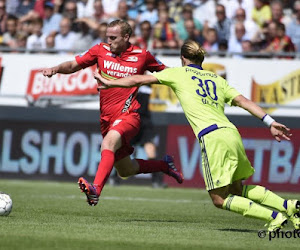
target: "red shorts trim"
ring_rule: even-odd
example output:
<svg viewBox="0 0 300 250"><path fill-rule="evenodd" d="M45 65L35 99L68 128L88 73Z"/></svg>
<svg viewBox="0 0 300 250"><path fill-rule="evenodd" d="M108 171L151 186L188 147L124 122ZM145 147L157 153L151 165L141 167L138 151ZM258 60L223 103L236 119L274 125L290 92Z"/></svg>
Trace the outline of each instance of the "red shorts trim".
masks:
<svg viewBox="0 0 300 250"><path fill-rule="evenodd" d="M134 112L130 113L125 113L114 119L110 121L106 121L102 119L100 121L101 132L103 137L111 130L115 130L119 132L122 138L122 144L121 148L116 151L115 156L115 161L117 161L127 156L132 154L134 150L130 143L134 136L136 136L139 131L140 127L140 117L138 113Z"/></svg>

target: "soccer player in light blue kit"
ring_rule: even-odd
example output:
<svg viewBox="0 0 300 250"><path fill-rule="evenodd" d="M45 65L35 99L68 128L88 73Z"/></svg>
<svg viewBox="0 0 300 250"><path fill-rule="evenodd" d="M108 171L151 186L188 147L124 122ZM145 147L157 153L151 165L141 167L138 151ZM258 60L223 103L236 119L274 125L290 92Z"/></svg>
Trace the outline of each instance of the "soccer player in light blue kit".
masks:
<svg viewBox="0 0 300 250"><path fill-rule="evenodd" d="M201 69L205 52L196 41L186 41L181 49L181 59L183 67L170 68L152 75L137 75L115 80L106 80L95 72L95 77L100 88L139 86L145 84L163 84L171 87L179 100L186 116L201 146L203 175L207 189L214 205L219 208L235 212L245 216L260 219L267 221L269 231L279 230L290 220L296 229L300 229L300 202L296 200L285 200L264 187L257 185L243 185L241 181L250 177L255 171L247 158L238 129L227 119L224 113L224 107L225 103L243 108L253 115L257 117L270 127L270 132L275 139L280 142L281 138L290 140L290 129L284 125L277 122L254 103L246 98L228 84L226 80L212 72Z"/></svg>

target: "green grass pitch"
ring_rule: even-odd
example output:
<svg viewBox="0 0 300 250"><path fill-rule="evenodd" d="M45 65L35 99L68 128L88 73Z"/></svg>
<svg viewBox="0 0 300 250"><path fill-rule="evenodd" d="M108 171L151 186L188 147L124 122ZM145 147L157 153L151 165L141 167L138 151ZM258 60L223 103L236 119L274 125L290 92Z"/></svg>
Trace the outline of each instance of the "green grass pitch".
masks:
<svg viewBox="0 0 300 250"><path fill-rule="evenodd" d="M173 188L161 189L154 189L143 186L130 186L124 185L117 187L105 186L99 204L95 207L89 207L85 201L85 195L81 193L77 186L76 180L72 183L33 181L5 180L0 179L0 190L10 194L13 200L13 209L10 215L6 217L0 217L0 249L6 250L15 249L21 250L30 249L73 249L173 249L299 249L300 238L279 238L269 241L268 236L262 239L257 236L258 231L263 229L264 222L258 220L246 218L227 211L219 210L213 206L206 191L195 189L177 189ZM286 198L300 198L300 194L280 194ZM292 230L291 223L284 230Z"/></svg>

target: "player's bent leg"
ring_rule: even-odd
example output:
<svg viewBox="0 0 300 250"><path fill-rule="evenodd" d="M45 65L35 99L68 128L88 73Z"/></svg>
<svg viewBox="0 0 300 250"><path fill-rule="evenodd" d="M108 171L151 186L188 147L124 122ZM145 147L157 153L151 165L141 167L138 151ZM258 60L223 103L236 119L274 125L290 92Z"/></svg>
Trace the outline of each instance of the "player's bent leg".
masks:
<svg viewBox="0 0 300 250"><path fill-rule="evenodd" d="M243 187L242 180L236 180L238 181L234 181L230 186L229 184L229 193L233 195L243 196L242 195Z"/></svg>
<svg viewBox="0 0 300 250"><path fill-rule="evenodd" d="M211 198L214 205L218 208L222 209L223 207L224 202L226 198L229 194L229 185L227 186L215 189L209 191L209 194Z"/></svg>
<svg viewBox="0 0 300 250"><path fill-rule="evenodd" d="M300 201L296 200L286 200L264 187L256 185L245 185L243 188L243 196L263 205L273 208L281 212L285 212L287 215L289 219L293 224L295 228L296 229L300 229Z"/></svg>
<svg viewBox="0 0 300 250"><path fill-rule="evenodd" d="M119 176L122 178L124 178L132 176L138 174L139 170L139 166L136 160L130 158L130 156L128 156L120 160L115 163L115 167L117 171Z"/></svg>
<svg viewBox="0 0 300 250"><path fill-rule="evenodd" d="M256 203L249 199L236 195L229 194L228 195L230 189L228 185L227 187L210 190L209 193L215 206L219 208L241 214L246 217L256 218L259 219L264 220L268 222L268 230L273 231L281 229L287 222L287 218L281 213L276 212L271 210ZM222 200L223 202L222 206L221 206ZM225 197L228 194L226 198Z"/></svg>
<svg viewBox="0 0 300 250"><path fill-rule="evenodd" d="M139 166L139 169L138 174L145 173L163 172L164 173L174 178L177 182L181 184L183 182L184 178L182 173L175 167L173 157L166 155L163 160L148 160L136 159L137 162Z"/></svg>

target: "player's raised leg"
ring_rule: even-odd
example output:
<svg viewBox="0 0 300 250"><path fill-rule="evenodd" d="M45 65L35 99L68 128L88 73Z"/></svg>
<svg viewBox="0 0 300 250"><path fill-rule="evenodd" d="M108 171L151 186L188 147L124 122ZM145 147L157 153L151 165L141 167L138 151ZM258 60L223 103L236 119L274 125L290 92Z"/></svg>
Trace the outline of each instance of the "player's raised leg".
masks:
<svg viewBox="0 0 300 250"><path fill-rule="evenodd" d="M152 173L159 172L163 172L168 175L174 178L178 183L182 183L184 179L182 173L178 170L177 169L174 164L173 159L171 156L166 155L163 160L149 160L135 159L131 159L129 156L120 160L120 161L116 162L115 166L117 170L120 177L127 177L138 174Z"/></svg>

